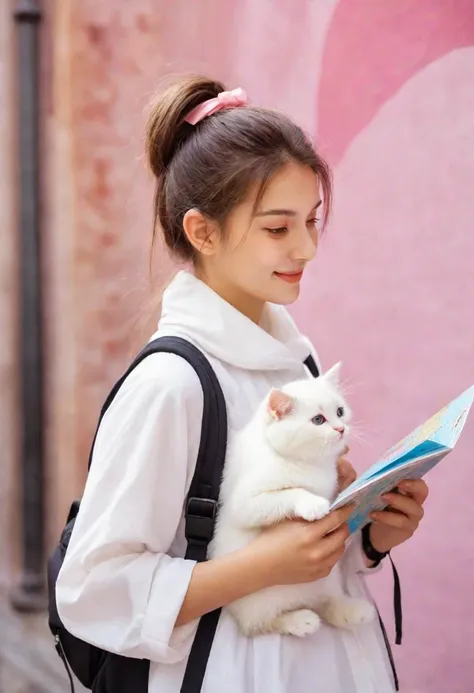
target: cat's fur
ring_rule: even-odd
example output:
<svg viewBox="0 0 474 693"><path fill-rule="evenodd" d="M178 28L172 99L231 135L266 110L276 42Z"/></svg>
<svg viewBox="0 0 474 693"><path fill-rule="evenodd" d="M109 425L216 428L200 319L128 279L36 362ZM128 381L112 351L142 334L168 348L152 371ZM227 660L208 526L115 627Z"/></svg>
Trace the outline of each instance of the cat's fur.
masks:
<svg viewBox="0 0 474 693"><path fill-rule="evenodd" d="M212 557L226 555L249 544L263 528L289 518L302 518L308 521L320 519L328 513L330 502L337 492L337 462L346 447L350 410L339 390L339 363L322 376L290 383L279 390L272 390L260 406L251 421L231 440L220 493L221 505L210 553ZM242 632L247 635L272 632L302 636L317 631L321 618L334 626L348 627L370 621L375 614L374 606L365 600L352 598L344 594L340 567L336 564L328 577L310 583L270 587L230 604L227 608L237 621ZM327 421L319 425L312 420L318 415L323 415Z"/></svg>

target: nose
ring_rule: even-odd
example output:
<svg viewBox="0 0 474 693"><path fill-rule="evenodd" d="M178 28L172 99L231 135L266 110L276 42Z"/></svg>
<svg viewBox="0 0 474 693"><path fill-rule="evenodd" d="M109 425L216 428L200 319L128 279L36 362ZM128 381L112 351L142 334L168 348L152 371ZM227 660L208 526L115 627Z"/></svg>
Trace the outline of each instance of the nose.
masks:
<svg viewBox="0 0 474 693"><path fill-rule="evenodd" d="M308 262L315 258L317 247L317 242L306 226L305 225L298 236L297 248L296 246L293 253L293 260Z"/></svg>
<svg viewBox="0 0 474 693"><path fill-rule="evenodd" d="M343 426L339 427L334 427L334 430L340 434L342 436L345 430L345 427Z"/></svg>

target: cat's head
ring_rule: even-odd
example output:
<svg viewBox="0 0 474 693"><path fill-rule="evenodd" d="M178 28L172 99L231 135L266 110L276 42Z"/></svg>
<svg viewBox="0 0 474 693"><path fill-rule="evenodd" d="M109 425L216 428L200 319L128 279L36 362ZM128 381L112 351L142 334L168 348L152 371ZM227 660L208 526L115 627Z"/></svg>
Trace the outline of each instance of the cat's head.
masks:
<svg viewBox="0 0 474 693"><path fill-rule="evenodd" d="M292 382L280 389L273 389L267 397L265 419L267 440L278 453L284 456L307 460L329 458L342 454L347 444L351 411L340 390L340 362L319 377Z"/></svg>

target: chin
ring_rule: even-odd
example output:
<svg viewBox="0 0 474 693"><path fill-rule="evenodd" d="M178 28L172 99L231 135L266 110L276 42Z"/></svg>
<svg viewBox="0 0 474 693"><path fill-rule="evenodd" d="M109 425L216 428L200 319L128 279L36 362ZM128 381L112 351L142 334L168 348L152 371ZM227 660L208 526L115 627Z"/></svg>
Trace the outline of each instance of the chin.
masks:
<svg viewBox="0 0 474 693"><path fill-rule="evenodd" d="M300 292L300 287L299 283L294 285L288 285L288 288L283 287L280 290L271 292L273 295L267 300L270 302L279 305L290 305L296 301L299 296Z"/></svg>

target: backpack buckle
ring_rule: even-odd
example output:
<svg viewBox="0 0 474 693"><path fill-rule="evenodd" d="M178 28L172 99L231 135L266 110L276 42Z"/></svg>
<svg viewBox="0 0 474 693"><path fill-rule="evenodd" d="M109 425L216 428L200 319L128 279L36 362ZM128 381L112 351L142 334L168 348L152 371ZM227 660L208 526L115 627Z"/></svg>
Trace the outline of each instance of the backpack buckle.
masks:
<svg viewBox="0 0 474 693"><path fill-rule="evenodd" d="M207 544L212 540L215 519L217 512L217 501L206 498L190 497L187 503L185 523L185 536L188 541L195 541Z"/></svg>

